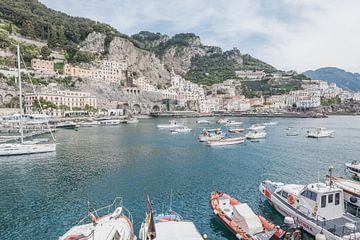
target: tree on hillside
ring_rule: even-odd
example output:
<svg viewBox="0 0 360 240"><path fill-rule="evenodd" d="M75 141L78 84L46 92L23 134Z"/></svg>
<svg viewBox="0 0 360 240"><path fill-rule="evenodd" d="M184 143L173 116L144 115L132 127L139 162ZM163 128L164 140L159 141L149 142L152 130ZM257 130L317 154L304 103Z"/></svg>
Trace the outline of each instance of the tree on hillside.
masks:
<svg viewBox="0 0 360 240"><path fill-rule="evenodd" d="M43 59L48 59L52 52L49 48L48 46L45 46L41 48L41 52L40 52Z"/></svg>

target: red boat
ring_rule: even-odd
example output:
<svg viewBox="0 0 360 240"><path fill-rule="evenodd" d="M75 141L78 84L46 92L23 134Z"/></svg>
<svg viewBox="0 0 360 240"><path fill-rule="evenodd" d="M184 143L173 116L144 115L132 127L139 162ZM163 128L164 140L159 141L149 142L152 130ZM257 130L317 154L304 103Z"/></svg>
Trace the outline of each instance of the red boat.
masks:
<svg viewBox="0 0 360 240"><path fill-rule="evenodd" d="M276 226L268 221L264 217L255 214L249 206L245 203L240 202L226 193L216 192L212 192L210 195L210 204L215 214L224 225L235 234L238 239L249 240L255 240L262 239L260 240L277 239L288 239L288 237L292 237L292 239L302 239L302 229L299 229L292 226L290 231L288 231Z"/></svg>

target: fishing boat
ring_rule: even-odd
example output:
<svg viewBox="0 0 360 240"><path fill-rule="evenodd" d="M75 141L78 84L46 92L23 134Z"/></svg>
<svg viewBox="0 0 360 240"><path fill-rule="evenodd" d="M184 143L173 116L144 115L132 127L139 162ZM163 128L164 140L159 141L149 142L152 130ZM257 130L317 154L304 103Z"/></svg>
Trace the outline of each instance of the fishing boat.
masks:
<svg viewBox="0 0 360 240"><path fill-rule="evenodd" d="M335 132L336 131L325 129L327 128L319 127L308 131L307 133L307 137L312 138L318 138L333 137Z"/></svg>
<svg viewBox="0 0 360 240"><path fill-rule="evenodd" d="M287 218L283 227L277 227L268 221L263 217L254 213L252 209L245 203L241 203L236 199L225 193L219 192L212 192L210 195L210 205L214 213L218 218L238 239L247 240L258 240L281 239L290 239L297 240L302 239L303 234L302 229L295 226L293 219Z"/></svg>
<svg viewBox="0 0 360 240"><path fill-rule="evenodd" d="M259 131L253 130L251 131L244 136L248 139L261 139L266 138L267 134L267 133L263 131Z"/></svg>
<svg viewBox="0 0 360 240"><path fill-rule="evenodd" d="M103 120L99 121L101 127L102 126L115 126L120 124L121 122L121 120L117 119L106 119L108 120Z"/></svg>
<svg viewBox="0 0 360 240"><path fill-rule="evenodd" d="M339 240L360 239L360 233L358 227L360 223L360 219L344 211L344 197L343 190L332 184L326 184L321 182L311 183L306 185L288 184L267 180L260 183L259 190L277 211L284 216L289 216L296 220L299 225L303 226L304 230L314 236L321 234L328 240Z"/></svg>
<svg viewBox="0 0 360 240"><path fill-rule="evenodd" d="M220 146L231 145L240 144L244 143L245 139L244 137L238 137L236 138L223 138L219 140L215 140L209 141L206 143L210 146Z"/></svg>
<svg viewBox="0 0 360 240"><path fill-rule="evenodd" d="M171 132L174 133L188 133L192 131L192 129L185 126L182 128L171 129Z"/></svg>
<svg viewBox="0 0 360 240"><path fill-rule="evenodd" d="M183 128L184 126L183 124L179 124L176 120L171 120L170 119L169 124L158 124L157 127L159 129L170 129Z"/></svg>
<svg viewBox="0 0 360 240"><path fill-rule="evenodd" d="M117 197L112 204L108 205L96 210L92 209L89 209L88 213L78 224L67 231L64 235L59 238L59 240L128 240L136 240L133 229L133 220L132 216L128 210L122 205L122 198Z"/></svg>
<svg viewBox="0 0 360 240"><path fill-rule="evenodd" d="M197 120L196 123L199 124L211 124L211 122L207 120L203 119L199 119L201 120Z"/></svg>
<svg viewBox="0 0 360 240"><path fill-rule="evenodd" d="M243 124L244 123L240 122L231 120L229 121L226 123L225 122L225 126L235 126Z"/></svg>
<svg viewBox="0 0 360 240"><path fill-rule="evenodd" d="M345 163L346 169L347 170L355 177L358 178L360 178L360 163L356 161L354 161L350 163Z"/></svg>
<svg viewBox="0 0 360 240"><path fill-rule="evenodd" d="M261 131L265 130L266 127L264 125L260 124L253 124L250 128L249 126L249 130L254 131Z"/></svg>
<svg viewBox="0 0 360 240"><path fill-rule="evenodd" d="M239 133L244 131L244 129L242 128L231 128L227 130L231 133Z"/></svg>
<svg viewBox="0 0 360 240"><path fill-rule="evenodd" d="M17 53L18 73L19 95L19 102L20 102L19 106L20 110L19 119L20 130L19 128L20 136L20 143L12 143L0 144L0 156L24 155L41 153L56 152L56 147L55 138L49 126L48 121L45 122L53 140L53 143L43 143L31 141L29 142L24 141L24 129L22 117L23 113L22 99L23 95L22 90L21 71L20 50L19 44L17 45Z"/></svg>
<svg viewBox="0 0 360 240"><path fill-rule="evenodd" d="M146 195L146 203L147 209L146 216L144 221L141 225L139 232L139 239L142 240L203 240L207 238L206 235L202 237L193 222L189 221L183 219L182 216L175 212L171 208L165 213L160 213L158 214L153 211L152 208L149 195Z"/></svg>

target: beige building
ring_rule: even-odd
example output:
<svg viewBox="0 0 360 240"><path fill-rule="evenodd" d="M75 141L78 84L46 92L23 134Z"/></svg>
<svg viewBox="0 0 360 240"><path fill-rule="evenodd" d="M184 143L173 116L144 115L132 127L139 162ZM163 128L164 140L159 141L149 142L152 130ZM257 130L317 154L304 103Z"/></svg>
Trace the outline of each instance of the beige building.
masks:
<svg viewBox="0 0 360 240"><path fill-rule="evenodd" d="M31 62L31 66L34 70L42 72L48 74L55 74L54 67L54 63L53 61L38 59L32 59Z"/></svg>
<svg viewBox="0 0 360 240"><path fill-rule="evenodd" d="M75 77L85 78L89 78L92 77L93 73L93 70L91 69L82 68L75 66L73 66L69 64L65 64L64 67L64 75Z"/></svg>
<svg viewBox="0 0 360 240"><path fill-rule="evenodd" d="M97 101L96 97L91 96L91 94L86 92L66 91L58 91L56 92L52 92L32 94L25 94L25 109L28 114L33 112L32 108L34 103L38 98L43 99L47 101L53 102L57 107L64 106L68 107L72 111L74 108L83 109L87 106L97 108ZM57 111L57 115L59 114Z"/></svg>

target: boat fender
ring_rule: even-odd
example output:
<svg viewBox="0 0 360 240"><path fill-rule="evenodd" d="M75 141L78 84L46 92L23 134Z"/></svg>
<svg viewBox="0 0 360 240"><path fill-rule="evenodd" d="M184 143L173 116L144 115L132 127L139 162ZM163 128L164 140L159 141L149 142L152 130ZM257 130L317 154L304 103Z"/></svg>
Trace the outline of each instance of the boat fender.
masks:
<svg viewBox="0 0 360 240"><path fill-rule="evenodd" d="M322 230L321 232L316 234L315 236L315 240L326 240L326 236L322 233Z"/></svg>
<svg viewBox="0 0 360 240"><path fill-rule="evenodd" d="M204 240L207 240L208 238L207 234L203 234L203 236L202 236Z"/></svg>
<svg viewBox="0 0 360 240"><path fill-rule="evenodd" d="M313 210L312 215L315 216L317 215L318 208L316 205Z"/></svg>
<svg viewBox="0 0 360 240"><path fill-rule="evenodd" d="M240 240L242 240L243 239L241 235L240 234L236 234L236 237Z"/></svg>
<svg viewBox="0 0 360 240"><path fill-rule="evenodd" d="M92 213L89 213L89 215L94 226L97 224L97 220L96 216Z"/></svg>
<svg viewBox="0 0 360 240"><path fill-rule="evenodd" d="M356 196L352 195L350 198L350 202L353 203L357 203L357 199L358 200Z"/></svg>
<svg viewBox="0 0 360 240"><path fill-rule="evenodd" d="M289 204L293 205L294 204L296 199L295 198L292 194L289 194L287 199Z"/></svg>
<svg viewBox="0 0 360 240"><path fill-rule="evenodd" d="M218 213L218 212L215 208L214 213L216 216Z"/></svg>

